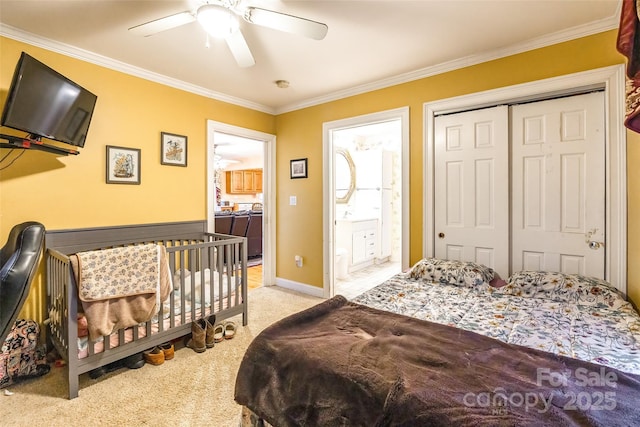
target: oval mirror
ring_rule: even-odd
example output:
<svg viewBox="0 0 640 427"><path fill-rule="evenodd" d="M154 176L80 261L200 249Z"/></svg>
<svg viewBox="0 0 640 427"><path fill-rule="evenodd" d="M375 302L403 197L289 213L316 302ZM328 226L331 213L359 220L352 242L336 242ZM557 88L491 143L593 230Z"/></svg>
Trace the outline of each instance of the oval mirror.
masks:
<svg viewBox="0 0 640 427"><path fill-rule="evenodd" d="M355 165L348 151L342 148L336 148L335 167L335 199L336 203L347 203L349 200L355 189Z"/></svg>

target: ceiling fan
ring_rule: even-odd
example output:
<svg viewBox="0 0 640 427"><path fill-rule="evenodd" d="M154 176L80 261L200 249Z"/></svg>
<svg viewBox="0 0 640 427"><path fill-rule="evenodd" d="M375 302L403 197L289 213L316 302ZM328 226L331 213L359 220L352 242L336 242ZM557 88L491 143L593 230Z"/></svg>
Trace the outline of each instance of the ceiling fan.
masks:
<svg viewBox="0 0 640 427"><path fill-rule="evenodd" d="M255 60L239 27L238 15L250 23L281 31L299 35L321 41L326 35L329 28L326 24L279 12L251 6L244 6L242 0L211 0L192 11L186 11L161 18L129 28L129 32L147 37L157 33L190 23L197 20L209 35L218 38L224 38L236 61L240 67L249 67L255 65Z"/></svg>

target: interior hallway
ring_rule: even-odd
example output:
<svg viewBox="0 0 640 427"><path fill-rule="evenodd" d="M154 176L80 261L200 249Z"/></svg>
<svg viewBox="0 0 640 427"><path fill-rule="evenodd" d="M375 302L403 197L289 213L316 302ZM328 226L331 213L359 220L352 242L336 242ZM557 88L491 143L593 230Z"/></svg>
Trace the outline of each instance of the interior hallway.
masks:
<svg viewBox="0 0 640 427"><path fill-rule="evenodd" d="M263 286L263 277L262 264L261 264L250 267L247 268L247 282L248 290L252 290Z"/></svg>

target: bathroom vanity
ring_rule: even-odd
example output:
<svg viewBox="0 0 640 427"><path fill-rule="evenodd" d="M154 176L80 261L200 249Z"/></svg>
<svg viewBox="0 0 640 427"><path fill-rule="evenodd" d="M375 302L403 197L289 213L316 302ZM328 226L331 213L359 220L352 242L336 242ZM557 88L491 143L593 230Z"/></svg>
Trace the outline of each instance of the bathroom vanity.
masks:
<svg viewBox="0 0 640 427"><path fill-rule="evenodd" d="M336 222L336 247L345 249L348 262L348 273L356 271L374 263L378 255L378 219L374 218L363 218L361 219L338 219Z"/></svg>

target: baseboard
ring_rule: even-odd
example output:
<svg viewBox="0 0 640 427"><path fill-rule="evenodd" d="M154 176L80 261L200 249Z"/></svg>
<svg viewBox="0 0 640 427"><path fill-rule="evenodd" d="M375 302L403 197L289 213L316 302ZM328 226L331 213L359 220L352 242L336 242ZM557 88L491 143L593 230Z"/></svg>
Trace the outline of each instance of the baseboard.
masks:
<svg viewBox="0 0 640 427"><path fill-rule="evenodd" d="M275 285L302 293L310 295L315 297L324 298L323 288L321 288L310 285L281 278L275 277Z"/></svg>

